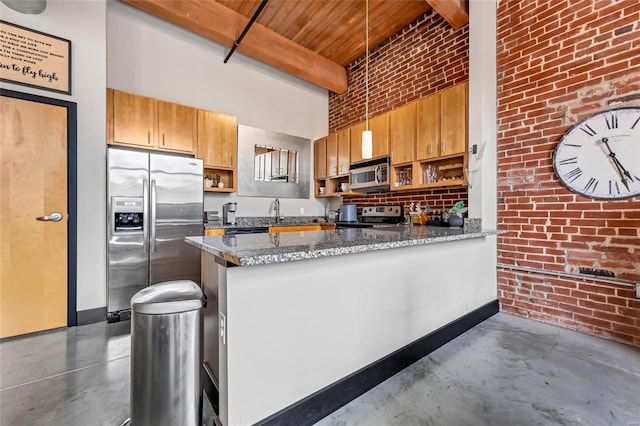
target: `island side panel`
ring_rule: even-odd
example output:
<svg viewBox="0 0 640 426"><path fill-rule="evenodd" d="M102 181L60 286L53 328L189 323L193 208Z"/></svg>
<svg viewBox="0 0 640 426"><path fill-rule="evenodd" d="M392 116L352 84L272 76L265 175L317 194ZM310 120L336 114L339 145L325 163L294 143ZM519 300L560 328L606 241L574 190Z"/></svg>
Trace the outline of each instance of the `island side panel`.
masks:
<svg viewBox="0 0 640 426"><path fill-rule="evenodd" d="M236 426L253 424L365 366L422 337L444 325L497 298L495 262L496 236L485 238L354 254L260 266L227 268L225 303L220 300L220 310L227 316L227 343L221 346L221 377L221 392L226 394L222 421L225 426Z"/></svg>

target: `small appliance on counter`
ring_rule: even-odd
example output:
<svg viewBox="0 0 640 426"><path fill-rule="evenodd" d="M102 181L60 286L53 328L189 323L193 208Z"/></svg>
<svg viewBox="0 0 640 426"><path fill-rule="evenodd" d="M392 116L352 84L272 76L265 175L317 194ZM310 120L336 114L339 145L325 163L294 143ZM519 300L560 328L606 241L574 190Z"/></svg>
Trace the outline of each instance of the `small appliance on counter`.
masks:
<svg viewBox="0 0 640 426"><path fill-rule="evenodd" d="M219 210L213 210L211 211L205 211L204 214L204 219L205 223L211 223L220 222Z"/></svg>
<svg viewBox="0 0 640 426"><path fill-rule="evenodd" d="M236 221L236 216L235 218L237 207L237 203L227 203L223 205L223 224L226 225L235 225Z"/></svg>
<svg viewBox="0 0 640 426"><path fill-rule="evenodd" d="M357 208L356 204L345 204L340 207L338 221L341 222L357 222Z"/></svg>

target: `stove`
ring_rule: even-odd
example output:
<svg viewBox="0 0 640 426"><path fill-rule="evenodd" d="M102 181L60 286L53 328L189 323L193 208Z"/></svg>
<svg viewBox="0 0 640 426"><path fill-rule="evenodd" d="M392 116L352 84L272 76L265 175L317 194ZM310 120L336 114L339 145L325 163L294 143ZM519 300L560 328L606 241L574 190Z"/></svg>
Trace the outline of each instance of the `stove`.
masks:
<svg viewBox="0 0 640 426"><path fill-rule="evenodd" d="M400 205L380 205L378 206L371 206L363 207L361 216L362 222L369 223L391 223L396 224L404 222L404 208Z"/></svg>
<svg viewBox="0 0 640 426"><path fill-rule="evenodd" d="M404 208L400 205L380 205L378 206L367 206L362 208L362 213L359 220L355 222L336 222L336 227L341 228L368 228L393 225L405 222L404 221Z"/></svg>

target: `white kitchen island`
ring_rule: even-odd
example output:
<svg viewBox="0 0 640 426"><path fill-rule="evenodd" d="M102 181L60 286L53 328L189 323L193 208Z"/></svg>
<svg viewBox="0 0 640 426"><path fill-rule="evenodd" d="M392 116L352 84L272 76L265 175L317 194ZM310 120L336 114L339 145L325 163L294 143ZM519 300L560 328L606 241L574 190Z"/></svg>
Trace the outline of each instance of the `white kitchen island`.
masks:
<svg viewBox="0 0 640 426"><path fill-rule="evenodd" d="M467 329L497 312L497 291L495 265L496 231L465 232L461 229L398 226L385 228L343 229L325 231L187 238L187 242L203 249L203 285L209 301L205 322L205 359L210 375L215 375L219 392L219 418L224 426L243 426L255 424L303 425L311 424ZM217 322L218 311L225 324Z"/></svg>

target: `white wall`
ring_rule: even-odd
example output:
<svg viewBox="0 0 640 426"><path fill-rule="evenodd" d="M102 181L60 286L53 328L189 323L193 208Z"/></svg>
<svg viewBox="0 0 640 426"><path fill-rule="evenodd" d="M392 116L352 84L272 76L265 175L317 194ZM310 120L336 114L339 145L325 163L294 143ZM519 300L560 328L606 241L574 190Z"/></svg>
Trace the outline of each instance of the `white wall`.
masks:
<svg viewBox="0 0 640 426"><path fill-rule="evenodd" d="M471 0L469 4L470 18L470 39L469 54L470 58L469 85L469 147L476 143L479 149L478 158L470 154L469 161L470 169L477 171L469 174L470 185L469 192L469 217L482 218L483 228L496 229L497 213L496 195L497 191L496 179L497 163L497 136L496 113L497 98L496 37L496 0Z"/></svg>
<svg viewBox="0 0 640 426"><path fill-rule="evenodd" d="M229 49L122 3L108 0L107 7L107 81L109 87L237 116L238 123L307 138L311 140L328 134L328 91L277 70L236 52L227 64L222 63ZM265 216L273 214L269 209L274 198L238 197L234 194L216 194L206 193L205 198L205 209L220 209L225 202L238 202L238 216ZM281 213L288 216L300 214L300 207L304 207L305 215L325 215L325 201L312 199L281 199Z"/></svg>
<svg viewBox="0 0 640 426"><path fill-rule="evenodd" d="M104 1L60 0L49 0L43 13L36 15L27 15L16 12L0 3L0 15L3 20L71 40L72 44L72 96L1 82L3 88L69 101L77 103L78 156L78 203L77 310L85 310L105 305L106 290L105 207L105 136L106 98L105 94L106 72L106 8Z"/></svg>

